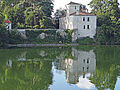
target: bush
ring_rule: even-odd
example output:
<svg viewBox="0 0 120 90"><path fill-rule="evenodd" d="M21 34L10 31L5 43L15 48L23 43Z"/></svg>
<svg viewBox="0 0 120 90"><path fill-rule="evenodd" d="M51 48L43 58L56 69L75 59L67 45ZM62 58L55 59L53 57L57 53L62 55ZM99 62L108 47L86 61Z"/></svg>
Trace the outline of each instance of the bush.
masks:
<svg viewBox="0 0 120 90"><path fill-rule="evenodd" d="M39 29L39 25L36 25L32 27L35 29Z"/></svg>
<svg viewBox="0 0 120 90"><path fill-rule="evenodd" d="M6 47L7 43L8 45L9 40L8 36L8 32L4 26L0 25L0 47Z"/></svg>
<svg viewBox="0 0 120 90"><path fill-rule="evenodd" d="M89 37L84 37L86 38L78 39L77 38L77 43L83 45L91 45L95 44L95 43L94 39L93 39Z"/></svg>
<svg viewBox="0 0 120 90"><path fill-rule="evenodd" d="M16 30L12 31L10 31L6 30L5 26L0 25L0 47L7 47L7 44L13 44L24 43L24 39L18 34Z"/></svg>
<svg viewBox="0 0 120 90"><path fill-rule="evenodd" d="M40 43L44 44L47 43L51 44L55 43L53 44L57 43L61 43L59 42L64 43L71 43L72 41L72 34L71 30L67 30L62 33L65 33L65 35L61 35L61 32L57 32L56 30L43 30L35 31L33 30L29 31L31 30L26 30L26 34L28 42L33 43ZM40 36L40 35L44 33L45 34L45 38L41 39Z"/></svg>
<svg viewBox="0 0 120 90"><path fill-rule="evenodd" d="M59 40L56 33L56 30L43 30L35 31L33 30L29 31L31 30L26 30L26 34L28 42L33 43L40 43L44 44L49 43L58 43ZM40 37L40 33L41 34L44 33L45 34L45 38L41 39Z"/></svg>
<svg viewBox="0 0 120 90"><path fill-rule="evenodd" d="M97 36L96 34L95 38L97 42L97 44L106 45L119 45L120 43L120 29L119 31L120 26L118 25L110 26L103 24L102 26L97 28Z"/></svg>
<svg viewBox="0 0 120 90"><path fill-rule="evenodd" d="M22 36L18 34L17 31L13 30L15 31L11 31L9 37L9 44L15 44L24 43L24 39L21 37Z"/></svg>

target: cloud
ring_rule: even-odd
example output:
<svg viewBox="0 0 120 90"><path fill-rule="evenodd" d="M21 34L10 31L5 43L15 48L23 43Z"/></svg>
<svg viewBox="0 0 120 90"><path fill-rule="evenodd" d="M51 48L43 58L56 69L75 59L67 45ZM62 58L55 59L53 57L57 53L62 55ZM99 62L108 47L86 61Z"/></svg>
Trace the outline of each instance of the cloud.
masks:
<svg viewBox="0 0 120 90"><path fill-rule="evenodd" d="M64 8L65 8L65 5L72 1L78 3L80 3L84 5L86 5L92 0L54 0L54 6L55 4L54 9L55 12L57 10L55 9ZM88 6L86 7L90 9L90 7Z"/></svg>
<svg viewBox="0 0 120 90"><path fill-rule="evenodd" d="M54 0L54 11L56 11L56 9L63 8L65 8L65 5L72 1L78 3L82 3L80 4L86 5L90 12L91 8L87 5L93 0ZM120 0L117 1L120 3ZM120 7L120 6L119 5L119 7Z"/></svg>
<svg viewBox="0 0 120 90"><path fill-rule="evenodd" d="M80 88L85 89L91 89L95 88L95 85L91 83L89 79L88 78L90 77L90 73L86 74L85 78L82 77L84 76L80 76L79 81L76 85Z"/></svg>
<svg viewBox="0 0 120 90"><path fill-rule="evenodd" d="M89 80L86 78L81 78L80 77L79 82L80 83L76 84L79 88L86 89L90 89L95 88L94 84L91 83L90 80Z"/></svg>

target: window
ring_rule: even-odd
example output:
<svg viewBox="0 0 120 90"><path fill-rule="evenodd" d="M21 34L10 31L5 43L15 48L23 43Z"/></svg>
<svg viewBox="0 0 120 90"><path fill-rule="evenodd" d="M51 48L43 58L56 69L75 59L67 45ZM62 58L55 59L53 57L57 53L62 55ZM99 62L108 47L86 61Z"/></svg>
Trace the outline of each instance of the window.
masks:
<svg viewBox="0 0 120 90"><path fill-rule="evenodd" d="M87 25L87 29L90 29L90 27L91 26Z"/></svg>
<svg viewBox="0 0 120 90"><path fill-rule="evenodd" d="M89 63L89 57L87 60L87 63Z"/></svg>
<svg viewBox="0 0 120 90"><path fill-rule="evenodd" d="M89 23L90 20L88 16L87 20Z"/></svg>
<svg viewBox="0 0 120 90"><path fill-rule="evenodd" d="M85 59L83 61L85 64Z"/></svg>
<svg viewBox="0 0 120 90"><path fill-rule="evenodd" d="M75 8L76 10L76 5Z"/></svg>
<svg viewBox="0 0 120 90"><path fill-rule="evenodd" d="M83 21L85 21L85 17L83 17Z"/></svg>
<svg viewBox="0 0 120 90"><path fill-rule="evenodd" d="M87 68L87 72L89 69L89 65Z"/></svg>
<svg viewBox="0 0 120 90"><path fill-rule="evenodd" d="M89 68L90 67L87 67L87 71Z"/></svg>
<svg viewBox="0 0 120 90"><path fill-rule="evenodd" d="M83 70L84 72L84 68L83 66Z"/></svg>
<svg viewBox="0 0 120 90"><path fill-rule="evenodd" d="M83 28L85 29L85 24Z"/></svg>

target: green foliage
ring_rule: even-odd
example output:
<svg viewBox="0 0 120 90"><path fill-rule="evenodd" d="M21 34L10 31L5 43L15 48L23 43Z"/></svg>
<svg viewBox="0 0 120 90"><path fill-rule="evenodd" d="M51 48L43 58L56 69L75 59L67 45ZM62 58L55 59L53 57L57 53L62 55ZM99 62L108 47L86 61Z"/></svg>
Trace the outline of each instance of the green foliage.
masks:
<svg viewBox="0 0 120 90"><path fill-rule="evenodd" d="M53 29L49 30L42 30L36 31L38 30L34 31L34 30L29 31L31 30L26 30L26 34L28 42L33 43L37 43L46 44L44 43L50 44L65 43L71 43L72 42L72 38L71 33L72 35L72 30L66 30L63 32L56 32L56 30L51 30ZM61 34L65 33L67 35L64 36Z"/></svg>
<svg viewBox="0 0 120 90"><path fill-rule="evenodd" d="M97 15L98 19L97 20L97 27L98 25L96 40L99 44L120 44L120 39L119 41L120 33L120 26L119 21L120 15L120 11L118 6L119 6L118 0L92 0L89 5L90 5L92 9L92 13L96 15Z"/></svg>
<svg viewBox="0 0 120 90"><path fill-rule="evenodd" d="M41 0L0 0L0 36L1 34L0 42L0 46L4 46L2 45L10 43L11 44L23 43L24 41L21 37L18 32L14 31L10 32L5 30L5 20L8 19L12 22L12 28L14 29L18 28L16 29L27 29L25 28L33 29L34 27L34 29L38 28L36 29L45 28L54 28L53 22L52 21L52 17L51 17L53 10L53 1L51 0L45 0L47 1Z"/></svg>
<svg viewBox="0 0 120 90"><path fill-rule="evenodd" d="M75 47L77 50L82 51L88 51L92 50L94 46L92 45L82 45Z"/></svg>
<svg viewBox="0 0 120 90"><path fill-rule="evenodd" d="M116 83L118 75L119 77L120 75L120 70L119 72L120 66L120 60L119 62L120 55L118 54L120 49L120 47L118 46L113 46L115 47L111 46L99 46L101 47L97 47L95 50L96 58L96 71L93 76L93 77L90 78L91 82L94 83L97 88L97 89L102 90L104 90L108 88L111 90L114 90L115 88Z"/></svg>
<svg viewBox="0 0 120 90"><path fill-rule="evenodd" d="M119 58L120 58L119 52L120 50L120 46L98 46L93 48L93 46L80 46L78 47L73 47L75 48L69 47L65 48L61 47L60 48L56 47L46 47L36 48L32 48L4 49L0 49L0 57L1 61L0 65L1 69L0 78L1 78L0 83L0 89L8 90L18 90L16 89L24 90L34 89L47 90L48 88L53 82L52 83L53 73L51 72L52 68L52 63L54 63L55 67L55 69L62 71L68 72L72 69L66 69L65 64L69 64L64 61L71 59L72 59L73 63L70 65L75 66L80 64L75 62L78 60L83 60L83 54L79 54L82 52L85 52L84 56L89 53L86 53L92 51L95 57L92 57L95 59L95 63L92 62L88 63L96 67L90 67L90 78L88 78L92 84L94 84L96 89L103 90L107 89L114 90L116 86L116 82L119 83L117 80L118 76L120 76L120 62ZM80 74L84 72L80 72L78 69L74 69L73 72ZM12 65L10 67L7 63L10 61L12 61ZM73 79L75 79L74 74L71 74L72 77L73 75ZM91 68L95 70L95 73L92 69L93 72L91 72ZM74 51L78 53L73 54ZM85 56L87 57L89 55ZM14 83L14 87L13 85Z"/></svg>
<svg viewBox="0 0 120 90"><path fill-rule="evenodd" d="M120 44L120 29L119 31L120 26L116 24L114 26L110 26L103 24L102 26L97 29L98 35L97 33L96 40L97 42L104 45L108 45L106 44L113 45Z"/></svg>
<svg viewBox="0 0 120 90"><path fill-rule="evenodd" d="M59 10L58 8L54 14L55 18L54 16L54 24L57 29L59 29L59 18L62 16L66 16L66 10L61 8Z"/></svg>
<svg viewBox="0 0 120 90"><path fill-rule="evenodd" d="M5 26L1 26L0 31L0 47L7 47L7 44L12 44L23 43L24 41L24 39L15 31L11 31L5 30L7 29L3 27Z"/></svg>
<svg viewBox="0 0 120 90"><path fill-rule="evenodd" d="M73 30L67 29L69 30L65 30L66 34L67 34L65 38L65 41L64 42L68 43L72 43L72 36Z"/></svg>
<svg viewBox="0 0 120 90"><path fill-rule="evenodd" d="M44 18L46 22L47 22L47 25L41 28L46 28L48 24L48 26L53 26L52 19L51 21L51 17L53 10L53 1L51 0L45 0L47 1L41 0L16 0L18 1L13 0L9 1L10 0L1 0L0 5L0 23L4 24L4 20L8 19L10 19L12 23L12 28L28 28L25 26L32 26L32 27L36 25L38 25L40 29L41 25L40 27L40 23L39 20L40 22L43 18L43 17L47 17L48 18ZM2 18L3 20L1 20Z"/></svg>
<svg viewBox="0 0 120 90"><path fill-rule="evenodd" d="M4 26L0 25L1 29L0 27L0 47L5 47L6 45L9 41L8 38L9 40L8 36L8 33L6 29L5 30Z"/></svg>
<svg viewBox="0 0 120 90"><path fill-rule="evenodd" d="M45 29L54 28L54 26L52 22L52 19L49 17L44 16L39 22L40 24L40 28Z"/></svg>
<svg viewBox="0 0 120 90"><path fill-rule="evenodd" d="M14 89L19 90L19 89L22 90L38 89L43 90L43 89L47 90L50 84L52 84L52 73L51 75L52 64L51 62L43 61L35 61L23 62L13 61L12 67L11 68L6 66L6 64L0 65L1 66L2 66L1 68L1 72L0 77L3 77L0 83L1 84L0 89L9 90L7 89L12 90ZM7 78L7 80L4 79ZM5 74L4 72L5 70ZM14 87L13 85L14 83Z"/></svg>
<svg viewBox="0 0 120 90"><path fill-rule="evenodd" d="M81 45L91 45L95 43L95 42L92 38L86 37L87 38L77 39L77 43Z"/></svg>
<svg viewBox="0 0 120 90"><path fill-rule="evenodd" d="M19 49L21 48L15 49L0 49L0 55L1 61L0 65L1 69L0 78L1 78L0 85L0 89L8 90L28 90L32 89L32 90L36 89L43 90L48 90L49 85L53 84L52 83L52 81L53 75L51 71L52 69L52 62L56 60L59 56L61 59L61 57L66 56L66 58L68 58L70 57L72 48L71 47L69 48L47 47L42 47L40 48L27 48ZM9 60L10 61L12 62L11 66L9 66L10 64ZM62 55L62 53L64 53L63 56ZM9 63L9 65L7 64L5 63ZM21 61L24 60L25 58L25 61ZM14 83L14 87L13 85Z"/></svg>
<svg viewBox="0 0 120 90"><path fill-rule="evenodd" d="M34 29L38 29L39 27L39 25L37 25L33 26Z"/></svg>
<svg viewBox="0 0 120 90"><path fill-rule="evenodd" d="M42 43L40 44L48 43L52 43L50 44L54 43L58 43L58 39L59 40L57 36L56 35L56 30L44 30L38 31L30 30L32 31L28 30L27 29L26 34L28 42L35 43ZM42 37L41 34L43 34L44 32L43 39L40 37ZM44 39L44 37L45 37L45 38Z"/></svg>
<svg viewBox="0 0 120 90"><path fill-rule="evenodd" d="M24 43L24 39L21 37L22 36L18 34L17 31L11 31L9 37L9 44L13 44Z"/></svg>

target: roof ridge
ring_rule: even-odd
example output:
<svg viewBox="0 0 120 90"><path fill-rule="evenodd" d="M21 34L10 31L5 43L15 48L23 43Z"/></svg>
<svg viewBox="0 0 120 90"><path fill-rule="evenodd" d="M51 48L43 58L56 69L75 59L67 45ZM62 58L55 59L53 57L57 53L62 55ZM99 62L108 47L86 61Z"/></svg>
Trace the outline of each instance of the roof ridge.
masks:
<svg viewBox="0 0 120 90"><path fill-rule="evenodd" d="M81 3L72 2L72 0L69 4L68 2L68 5L73 4L81 5L79 4Z"/></svg>
<svg viewBox="0 0 120 90"><path fill-rule="evenodd" d="M75 11L74 13L70 14L70 16L74 15L72 16L76 15L75 16L83 15L94 16L96 16L94 14L87 12L79 12L79 14L77 15Z"/></svg>

